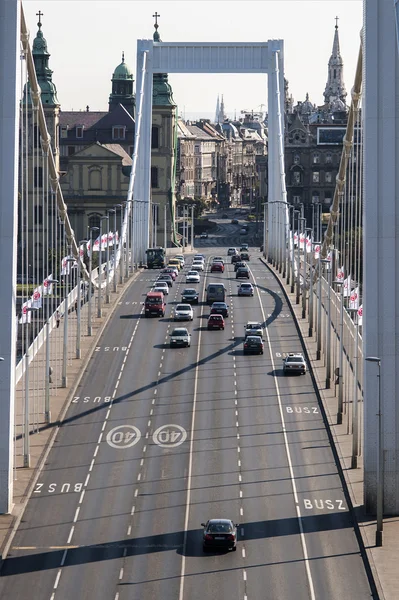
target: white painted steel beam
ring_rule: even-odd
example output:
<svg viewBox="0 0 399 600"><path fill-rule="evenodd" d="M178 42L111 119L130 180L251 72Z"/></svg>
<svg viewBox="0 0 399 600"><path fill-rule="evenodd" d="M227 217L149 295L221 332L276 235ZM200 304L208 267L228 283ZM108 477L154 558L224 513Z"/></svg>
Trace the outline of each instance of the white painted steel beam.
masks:
<svg viewBox="0 0 399 600"><path fill-rule="evenodd" d="M384 513L399 514L399 287L398 283L399 261L399 65L393 2L385 0L365 0L364 49L365 53L364 70L364 215L364 357L375 356L381 359L382 443L384 460ZM365 482L364 491L366 510L376 512L378 429L378 369L376 364L364 361L365 387L364 393L365 413L364 452Z"/></svg>
<svg viewBox="0 0 399 600"><path fill-rule="evenodd" d="M0 288L0 307L2 320L0 331L0 355L5 358L0 364L0 513L9 513L12 507L13 477L13 454L15 375L16 333L16 260L17 236L18 147L19 114L20 88L20 3L16 1L0 0L0 176L0 270L2 281Z"/></svg>

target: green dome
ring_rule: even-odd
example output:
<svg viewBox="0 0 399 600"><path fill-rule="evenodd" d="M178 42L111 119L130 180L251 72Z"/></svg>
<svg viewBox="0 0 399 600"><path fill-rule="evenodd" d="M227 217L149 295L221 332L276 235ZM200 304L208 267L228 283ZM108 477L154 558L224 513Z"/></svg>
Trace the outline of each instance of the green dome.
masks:
<svg viewBox="0 0 399 600"><path fill-rule="evenodd" d="M124 61L124 53L122 53L122 61L116 68L113 74L112 80L133 80L133 74L128 66Z"/></svg>

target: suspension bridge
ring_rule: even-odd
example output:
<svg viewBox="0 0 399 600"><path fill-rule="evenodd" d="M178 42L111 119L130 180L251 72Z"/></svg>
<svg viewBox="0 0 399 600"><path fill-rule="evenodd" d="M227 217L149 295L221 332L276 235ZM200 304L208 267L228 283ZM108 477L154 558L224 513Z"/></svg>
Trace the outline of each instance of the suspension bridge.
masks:
<svg viewBox="0 0 399 600"><path fill-rule="evenodd" d="M264 261L289 286L308 326L308 337L317 341L317 359L326 366L325 388L336 388L336 423L345 424L352 437L351 466L357 469L360 456L364 465L364 504L381 521L382 515L399 513L398 424L397 396L399 365L396 262L399 255L399 185L397 175L399 124L398 2L365 1L365 17L344 145L328 226L323 235L320 216L307 223L301 206L287 204L284 164L284 61L282 40L243 44L158 43L151 40L137 41L137 112L134 150L128 193L121 209L118 229L116 208L100 220L100 228L91 228L85 240L76 239L61 190L58 159L42 101L31 50L29 33L20 3L0 0L0 106L0 265L3 283L0 294L3 319L0 336L1 444L0 473L0 513L10 513L13 503L13 484L17 469L30 467L30 445L41 428L53 422L52 403L59 389L68 387L67 370L69 363L80 359L81 337L91 338L93 324L116 291L139 272L151 240L151 141L152 77L154 73L227 72L265 73L268 83L268 171L269 193L264 222ZM15 416L15 396L22 396L23 413ZM38 171L44 179L38 187Z"/></svg>

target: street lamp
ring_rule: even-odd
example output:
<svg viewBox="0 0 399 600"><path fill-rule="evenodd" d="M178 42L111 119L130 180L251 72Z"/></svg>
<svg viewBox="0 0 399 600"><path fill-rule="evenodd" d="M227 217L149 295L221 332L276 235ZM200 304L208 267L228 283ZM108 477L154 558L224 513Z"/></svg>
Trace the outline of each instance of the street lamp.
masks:
<svg viewBox="0 0 399 600"><path fill-rule="evenodd" d="M307 277L307 232L311 233L313 229L306 227L304 229L304 270L303 285L302 308L302 318L306 318L306 309L307 289L307 283L306 285Z"/></svg>
<svg viewBox="0 0 399 600"><path fill-rule="evenodd" d="M296 300L296 304L300 304L300 273L301 267L300 255L301 237L303 232L304 234L304 224L307 220L303 217L299 217L298 220L298 256L297 275L297 279Z"/></svg>
<svg viewBox="0 0 399 600"><path fill-rule="evenodd" d="M354 354L354 373L353 396L353 411L352 418L353 424L352 447L351 468L356 469L358 466L359 444L359 431L358 398L358 349L359 327L358 308L347 308L348 313L354 315L356 327Z"/></svg>
<svg viewBox="0 0 399 600"><path fill-rule="evenodd" d="M77 285L77 302L76 306L77 324L76 347L76 358L79 359L81 358L81 296L81 255L80 250L81 246L88 243L88 240L81 240L78 244L78 249L79 255L77 263L78 264Z"/></svg>
<svg viewBox="0 0 399 600"><path fill-rule="evenodd" d="M100 318L102 317L102 307L101 303L102 297L102 236L102 224L103 220L109 220L108 215L100 217L100 230L99 253L98 277L98 298L97 317ZM107 238L108 240L108 233Z"/></svg>
<svg viewBox="0 0 399 600"><path fill-rule="evenodd" d="M23 452L23 461L24 467L30 468L30 446L29 423L29 367L30 359L29 348L29 344L27 344L27 350L25 356L25 387L24 410L24 429ZM34 312L40 309L36 307L25 307L26 312Z"/></svg>
<svg viewBox="0 0 399 600"><path fill-rule="evenodd" d="M50 317L49 300L47 296L47 309L46 332L46 357L45 380L45 421L47 424L51 422L50 401L50 375L51 377L50 368ZM49 286L56 283L59 283L59 280L46 278L47 285L47 289L49 289L48 285Z"/></svg>
<svg viewBox="0 0 399 600"><path fill-rule="evenodd" d="M331 315L331 289L332 269L331 262L327 259L322 259L321 262L325 264L329 265L328 274L328 289L327 310L327 314L326 318L327 324L327 330L326 353L326 389L330 389L331 379L331 321L330 323ZM319 299L321 305L321 295ZM321 273L319 275L321 278ZM321 310L320 313L321 316Z"/></svg>
<svg viewBox="0 0 399 600"><path fill-rule="evenodd" d="M340 280L336 280L334 283L338 286L340 286L340 298L341 302L340 311L340 349L339 356L338 379L339 384L338 393L338 402L337 421L337 425L342 424L343 416L343 342L344 320L344 282Z"/></svg>
<svg viewBox="0 0 399 600"><path fill-rule="evenodd" d="M115 294L117 290L117 282L116 267L117 269L116 261L117 251L116 247L117 227L116 223L117 213L117 208L122 208L122 204L116 204L114 207L114 269L113 286L113 290ZM119 248L119 244L120 242L118 240L118 250ZM121 228L122 221L120 224L120 230ZM119 260L121 260L121 256L120 255Z"/></svg>
<svg viewBox="0 0 399 600"><path fill-rule="evenodd" d="M67 348L68 328L68 304L69 282L69 270L70 272L69 263L75 263L75 258L70 256L69 257L70 251L69 249L68 256L66 259L66 273L64 283L64 327L63 350L62 375L62 386L60 387L67 388L67 354L68 346Z"/></svg>
<svg viewBox="0 0 399 600"><path fill-rule="evenodd" d="M377 455L377 505L376 542L376 546L382 546L383 516L383 454L382 431L381 395L381 359L378 357L369 356L364 359L369 362L377 363L378 367L378 412L376 416L378 417L378 432Z"/></svg>
<svg viewBox="0 0 399 600"><path fill-rule="evenodd" d="M99 231L99 227L90 227L90 242L89 265L89 287L88 310L88 336L92 336L92 266L93 246L93 242L92 233L95 231Z"/></svg>
<svg viewBox="0 0 399 600"><path fill-rule="evenodd" d="M292 226L292 266L291 287L291 292L293 295L295 288L295 283L296 279L295 274L295 252L294 239L295 219L295 215L299 215L299 211L294 209L293 211ZM298 232L297 235L297 244L299 244Z"/></svg>

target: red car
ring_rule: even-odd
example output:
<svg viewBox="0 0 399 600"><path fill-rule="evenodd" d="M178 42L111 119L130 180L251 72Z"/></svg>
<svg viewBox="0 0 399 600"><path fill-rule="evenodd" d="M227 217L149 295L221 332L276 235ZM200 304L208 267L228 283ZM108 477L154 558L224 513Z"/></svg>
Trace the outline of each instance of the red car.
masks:
<svg viewBox="0 0 399 600"><path fill-rule="evenodd" d="M224 267L223 263L217 262L213 262L215 263L212 263L210 271L213 272L224 272Z"/></svg>
<svg viewBox="0 0 399 600"><path fill-rule="evenodd" d="M174 282L176 278L176 273L173 269L167 268L161 270L161 274L166 274L171 275L171 276Z"/></svg>
<svg viewBox="0 0 399 600"><path fill-rule="evenodd" d="M224 316L215 314L211 314L208 319L207 328L208 330L215 329L220 329L224 330L225 326L225 322L223 317Z"/></svg>

